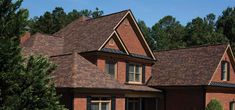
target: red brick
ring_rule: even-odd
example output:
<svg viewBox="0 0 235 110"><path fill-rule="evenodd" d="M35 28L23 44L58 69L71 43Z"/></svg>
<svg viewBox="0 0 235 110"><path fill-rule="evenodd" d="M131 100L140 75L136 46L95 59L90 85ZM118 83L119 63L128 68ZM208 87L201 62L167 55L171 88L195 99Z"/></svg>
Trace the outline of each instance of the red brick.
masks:
<svg viewBox="0 0 235 110"><path fill-rule="evenodd" d="M121 38L127 48L127 49L130 53L134 53L144 55L146 55L145 49L143 47L139 39L138 38L138 37L131 25L128 19L126 18L119 26L117 29L117 31Z"/></svg>
<svg viewBox="0 0 235 110"><path fill-rule="evenodd" d="M234 68L232 67L231 60L229 57L228 53L226 52L222 59L223 62L224 60L230 62L230 80L228 81L222 81L221 78L221 64L219 65L213 77L212 81L220 82L235 83L235 77Z"/></svg>
<svg viewBox="0 0 235 110"><path fill-rule="evenodd" d="M235 93L227 93L219 92L221 93L213 92L215 93L211 92L210 93L206 93L206 105L213 99L217 99L222 105L224 109L225 110L229 110L229 103L235 100Z"/></svg>
<svg viewBox="0 0 235 110"><path fill-rule="evenodd" d="M125 110L125 98L116 98L116 110Z"/></svg>
<svg viewBox="0 0 235 110"><path fill-rule="evenodd" d="M83 96L75 95L73 104L74 106L73 105L74 109L72 110L86 110L87 108L86 109L87 102L87 98Z"/></svg>

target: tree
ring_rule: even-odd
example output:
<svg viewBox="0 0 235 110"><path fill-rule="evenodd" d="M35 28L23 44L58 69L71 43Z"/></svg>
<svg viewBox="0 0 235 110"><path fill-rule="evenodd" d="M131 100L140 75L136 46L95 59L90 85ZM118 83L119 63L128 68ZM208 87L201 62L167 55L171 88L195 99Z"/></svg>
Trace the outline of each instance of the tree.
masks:
<svg viewBox="0 0 235 110"><path fill-rule="evenodd" d="M33 33L33 34L37 32L48 34L52 34L58 31L73 21L77 19L82 16L86 16L91 18L95 18L100 16L103 15L103 11L98 8L95 9L95 11L93 11L85 9L80 11L76 10L75 9L70 12L66 13L62 7L57 7L51 12L46 12L41 16L37 17L37 16L32 19L30 19L28 24L30 28L31 33Z"/></svg>
<svg viewBox="0 0 235 110"><path fill-rule="evenodd" d="M92 15L92 18L96 18L103 15L103 11L101 10L98 9L100 8L96 8L95 11L93 11L91 15Z"/></svg>
<svg viewBox="0 0 235 110"><path fill-rule="evenodd" d="M203 19L199 17L198 17L194 19L190 22L187 25L185 29L186 29L186 34L185 39L187 43L187 46L203 45L206 44L215 44L228 42L228 41L224 35L220 31L216 31L215 26L215 15L213 14L209 14L208 16Z"/></svg>
<svg viewBox="0 0 235 110"><path fill-rule="evenodd" d="M154 38L157 42L157 49L159 50L164 49L181 48L186 46L186 45L183 38L185 34L184 28L174 17L170 16L166 16L161 19L160 19L158 23L155 24L152 28L152 38Z"/></svg>
<svg viewBox="0 0 235 110"><path fill-rule="evenodd" d="M148 44L152 50L156 50L157 48L156 42L154 38L152 38L151 31L151 29L150 28L146 26L145 22L141 20L138 20L138 24L140 28L143 33L146 40Z"/></svg>
<svg viewBox="0 0 235 110"><path fill-rule="evenodd" d="M217 31L222 31L222 32L227 38L227 40L228 38L233 49L234 51L235 49L235 6L234 8L230 8L230 7L228 8L227 9L223 11L221 16L219 16L216 27L217 27Z"/></svg>
<svg viewBox="0 0 235 110"><path fill-rule="evenodd" d="M11 94L7 91L13 91L11 90L15 87L10 87L15 83L11 80L13 79L17 79L17 76L12 72L18 72L22 67L21 63L23 59L21 55L20 54L21 49L19 47L19 36L24 32L24 28L26 25L27 18L28 14L28 11L24 9L19 9L20 6L22 2L22 0L18 0L14 2L11 1L13 0L0 0L0 51L0 96L0 108L2 108L7 101L7 97Z"/></svg>
<svg viewBox="0 0 235 110"><path fill-rule="evenodd" d="M206 110L223 110L223 108L219 101L215 99L212 99L207 105Z"/></svg>
<svg viewBox="0 0 235 110"><path fill-rule="evenodd" d="M50 63L47 59L40 57L36 57L32 56L27 59L23 58L21 54L20 41L20 37L24 33L28 15L28 11L24 9L20 9L21 4L23 0L0 0L0 8L1 6L0 13L1 17L0 22L0 84L0 100L0 109L7 110L23 110L45 109L60 110L64 107L58 103L58 98L59 98L56 94L55 88L48 74L54 69L54 65Z"/></svg>

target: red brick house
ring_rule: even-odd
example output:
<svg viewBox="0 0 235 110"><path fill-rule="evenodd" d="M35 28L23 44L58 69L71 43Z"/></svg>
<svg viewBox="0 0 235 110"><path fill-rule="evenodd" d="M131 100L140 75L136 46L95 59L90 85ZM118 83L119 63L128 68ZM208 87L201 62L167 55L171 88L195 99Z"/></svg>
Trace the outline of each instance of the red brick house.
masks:
<svg viewBox="0 0 235 110"><path fill-rule="evenodd" d="M153 71L152 80L147 84L150 86L163 90L165 95L165 110L205 110L205 106L209 103L211 99L216 99L221 102L225 110L234 110L235 90L235 76L234 69L235 65L233 54L230 45L208 45L210 46L205 46L173 50L161 51L154 53L157 58L157 62L153 67Z"/></svg>
<svg viewBox="0 0 235 110"><path fill-rule="evenodd" d="M57 64L57 68L51 75L56 86L58 94L62 94L61 103L65 104L65 107L72 110L166 110L203 110L208 102L212 99L216 98L221 101L224 106L227 110L232 104L235 93L233 88L235 88L234 59L229 45L220 45L164 51L156 52L152 52L136 22L135 18L130 10L126 10L93 19L91 18L82 17L74 21L59 31L51 35L37 33L22 40L23 54L26 55L38 54L46 56L54 63ZM221 82L220 78L222 73L223 78Z"/></svg>
<svg viewBox="0 0 235 110"><path fill-rule="evenodd" d="M130 10L127 10L93 19L83 17L73 22L58 32L52 35L48 35L37 33L29 38L28 40L22 40L23 54L27 55L36 54L41 54L49 57L52 62L58 65L57 69L52 74L57 88L58 94L62 94L62 98L61 102L67 106L65 107L74 110L150 110L162 109L160 105L163 105L163 96L160 90L149 87L147 85L152 73L152 66L156 60L154 55L145 40Z"/></svg>

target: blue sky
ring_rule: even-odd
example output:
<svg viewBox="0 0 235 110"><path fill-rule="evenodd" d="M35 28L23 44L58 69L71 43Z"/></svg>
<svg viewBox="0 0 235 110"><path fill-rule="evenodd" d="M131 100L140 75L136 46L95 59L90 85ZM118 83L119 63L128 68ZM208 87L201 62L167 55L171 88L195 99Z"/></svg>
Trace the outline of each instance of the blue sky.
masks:
<svg viewBox="0 0 235 110"><path fill-rule="evenodd" d="M148 26L151 26L155 24L158 20L167 15L171 15L173 16L184 25L191 20L196 17L203 17L210 13L213 13L218 16L222 13L222 11L228 7L235 7L235 0L24 0L22 7L25 8L29 9L30 13L30 17L42 15L45 11L50 11L54 9L55 7L60 6L58 7L63 7L66 12L68 12L72 10L72 9L76 9L80 10L83 9L87 9L94 10L96 6L97 7L104 11L104 14L107 14L127 9L131 9L136 19L144 20Z"/></svg>

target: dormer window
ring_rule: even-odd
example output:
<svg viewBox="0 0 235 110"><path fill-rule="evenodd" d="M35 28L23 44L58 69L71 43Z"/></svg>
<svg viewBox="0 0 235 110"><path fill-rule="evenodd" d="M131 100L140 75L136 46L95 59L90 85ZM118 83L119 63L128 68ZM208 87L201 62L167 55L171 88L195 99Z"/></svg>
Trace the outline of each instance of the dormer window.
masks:
<svg viewBox="0 0 235 110"><path fill-rule="evenodd" d="M114 79L116 76L116 63L118 62L111 60L106 60L105 68L105 72L108 74L110 74Z"/></svg>
<svg viewBox="0 0 235 110"><path fill-rule="evenodd" d="M226 81L230 80L229 79L229 73L230 75L229 70L229 62L227 61L222 61L221 66L221 80Z"/></svg>

